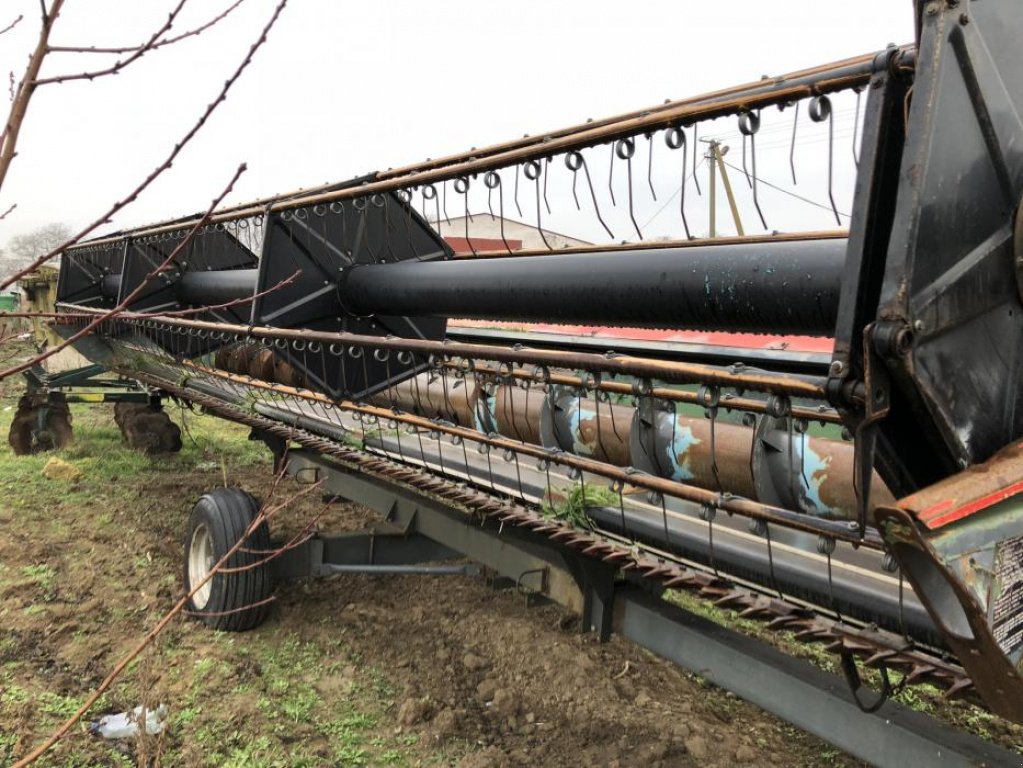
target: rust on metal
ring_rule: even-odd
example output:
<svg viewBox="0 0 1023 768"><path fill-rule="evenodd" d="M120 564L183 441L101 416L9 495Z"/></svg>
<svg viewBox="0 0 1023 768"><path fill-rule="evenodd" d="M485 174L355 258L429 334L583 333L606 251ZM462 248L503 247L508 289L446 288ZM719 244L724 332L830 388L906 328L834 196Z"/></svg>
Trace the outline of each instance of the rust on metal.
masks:
<svg viewBox="0 0 1023 768"><path fill-rule="evenodd" d="M541 433L541 421L545 397L544 392L528 387L505 385L497 387L495 398L495 416L499 434L537 445L543 445Z"/></svg>
<svg viewBox="0 0 1023 768"><path fill-rule="evenodd" d="M234 335L238 338L299 340L346 346L376 348L381 350L408 351L419 355L446 358L480 359L524 366L561 366L572 369L584 369L639 378L655 378L678 383L703 383L811 398L823 398L825 382L821 377L748 370L742 367L721 367L703 364L676 362L614 354L600 355L552 350L427 340L369 336L342 332L335 333L211 322L127 312L120 312L117 319L174 327ZM103 310L82 307L82 316L103 314ZM743 400L728 398L726 406L739 408ZM818 418L816 411L809 411L808 418Z"/></svg>
<svg viewBox="0 0 1023 768"><path fill-rule="evenodd" d="M977 524L974 518L963 518L939 531L928 531L909 510L895 507L880 507L875 512L885 539L918 597L927 609L949 646L964 666L987 706L1000 716L1019 723L1023 717L1023 678L1018 667L1023 638L1023 619L1018 610L1023 590L1023 570L1019 567L1023 552L1023 539L1020 535L997 544L989 539L983 550L970 550L971 531ZM1001 546L1006 546L1010 561L1003 566L998 562ZM992 563L991 572L985 573L984 563Z"/></svg>
<svg viewBox="0 0 1023 768"><path fill-rule="evenodd" d="M549 447L556 446L568 451L621 467L634 466L631 454L630 439L634 415L633 408L582 396L571 390L555 387L548 393L547 404L541 423L543 443Z"/></svg>
<svg viewBox="0 0 1023 768"><path fill-rule="evenodd" d="M584 129L602 127L685 105L689 105L732 96L750 90L763 88L767 85L779 85L787 81L822 75L835 70L868 65L874 61L876 54L866 54L826 64L715 91L606 118L497 144L386 171L379 174L379 178L391 178L462 162L477 158L482 158L512 150L543 144L551 139L566 136Z"/></svg>
<svg viewBox="0 0 1023 768"><path fill-rule="evenodd" d="M937 530L949 524L968 517L1023 492L1023 442L1017 442L1005 447L986 462L972 466L959 473L898 501L897 507L910 513L931 530Z"/></svg>
<svg viewBox="0 0 1023 768"><path fill-rule="evenodd" d="M588 370L640 378L650 378L677 383L706 383L733 388L747 389L817 399L824 399L826 379L820 377L752 370L734 366L724 367L695 363L677 362L623 355L609 355L443 341L362 335L343 332L335 333L211 322L124 312L118 318L234 335L240 338L285 339L413 353L424 357L478 359L522 365L546 366ZM97 310L92 314L102 314L102 310Z"/></svg>
<svg viewBox="0 0 1023 768"><path fill-rule="evenodd" d="M449 377L430 373L424 373L368 398L372 404L382 407L396 408L416 415L445 420L466 427L479 428L480 388L473 379Z"/></svg>
<svg viewBox="0 0 1023 768"><path fill-rule="evenodd" d="M828 513L834 516L854 520L857 514L858 503L853 482L855 463L855 447L852 443L805 435L802 441L802 464L799 469L803 482L813 499L819 503L819 513ZM872 475L870 499L871 508L893 504L895 499L876 471Z"/></svg>
<svg viewBox="0 0 1023 768"><path fill-rule="evenodd" d="M548 380L551 384L624 396L638 396L637 384L633 382L586 378L561 370L551 370ZM833 409L823 404L817 407L793 405L791 410L793 417L812 422L842 424L841 416ZM655 399L697 405L698 401L697 391L657 386L652 386L647 394ZM754 413L767 413L766 401L723 394L721 408ZM536 381L532 368L514 368L510 370L501 370L493 366L477 365L476 372L498 379L508 377L524 381ZM445 366L453 370L459 370L463 367L460 360L449 361Z"/></svg>

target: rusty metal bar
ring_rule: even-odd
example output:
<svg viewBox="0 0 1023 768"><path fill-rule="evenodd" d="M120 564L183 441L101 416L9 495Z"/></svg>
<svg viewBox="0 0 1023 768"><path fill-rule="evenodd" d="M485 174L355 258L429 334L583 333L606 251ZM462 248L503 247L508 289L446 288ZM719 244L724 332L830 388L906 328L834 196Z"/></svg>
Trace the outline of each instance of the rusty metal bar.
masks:
<svg viewBox="0 0 1023 768"><path fill-rule="evenodd" d="M585 129L606 128L616 124L688 105L696 105L742 94L751 95L788 85L821 82L825 75L834 80L853 75L868 79L873 72L880 52L875 52L777 76L763 79L679 100L674 100L648 108L629 112L532 136L528 136L484 147L382 172L377 177L381 179L394 178L506 152L541 145L552 140L573 134ZM913 46L907 45L898 50L903 57L913 52Z"/></svg>
<svg viewBox="0 0 1023 768"><path fill-rule="evenodd" d="M343 348L349 346L408 352L441 360L447 357L488 360L509 364L547 366L586 370L677 383L708 383L731 388L739 388L824 400L826 378L750 370L742 366L723 368L703 364L674 362L615 355L598 355L586 353L564 353L553 350L534 350L487 345L322 332L299 329L285 329L190 320L172 317L124 312L118 315L118 319L190 329L234 335L240 340L247 338L287 339L318 342ZM102 310L66 305L73 310L102 315Z"/></svg>
<svg viewBox="0 0 1023 768"><path fill-rule="evenodd" d="M582 377L560 371L551 371L547 380L552 384L612 394L638 396L640 392L636 384L610 380L587 380ZM794 418L831 424L842 424L841 416L833 409L823 404L816 408L792 405L791 413ZM762 414L767 412L767 402L760 400L736 396L726 393L721 395L721 407L741 411ZM653 386L646 394L656 399L699 405L698 394L692 391ZM476 372L497 378L508 377L523 381L536 381L535 369L523 368L501 371L496 368L476 365ZM445 363L446 368L458 371L461 367L459 360Z"/></svg>
<svg viewBox="0 0 1023 768"><path fill-rule="evenodd" d="M276 212L375 194L381 194L409 187L480 173L528 160L574 150L580 150L593 145L671 127L681 123L718 118L866 84L870 77L870 72L860 72L815 83L783 87L764 93L747 95L741 94L717 101L691 105L685 104L597 128L590 128L544 142L540 146L515 149L478 159L468 159L440 168L415 172L401 177L366 183L353 188L295 198L268 206L270 210ZM214 222L258 214L261 209L252 208L239 211L225 218L214 216Z"/></svg>
<svg viewBox="0 0 1023 768"><path fill-rule="evenodd" d="M837 62L773 79L761 81L594 122L581 124L531 138L517 140L377 174L374 180L337 189L321 188L264 199L225 209L209 219L214 224L242 218L387 192L486 171L536 158L569 151L686 123L726 116L867 84L880 61L897 60L904 66L915 58L915 47L905 46ZM177 219L161 224L124 232L112 237L87 241L88 246L117 241L128 235L144 236L183 229L191 219Z"/></svg>

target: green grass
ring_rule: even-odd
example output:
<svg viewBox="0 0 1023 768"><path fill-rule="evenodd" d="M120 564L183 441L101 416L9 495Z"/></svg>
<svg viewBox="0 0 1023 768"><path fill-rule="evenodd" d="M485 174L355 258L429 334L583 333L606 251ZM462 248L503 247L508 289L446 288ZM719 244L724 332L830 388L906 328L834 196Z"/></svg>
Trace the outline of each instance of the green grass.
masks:
<svg viewBox="0 0 1023 768"><path fill-rule="evenodd" d="M23 751L76 711L93 686L95 671L104 672L129 644L135 642L180 591L177 540L187 510L201 491L243 477L269 480L270 455L263 444L248 439L249 429L213 417L166 406L174 422L185 426L180 454L148 457L126 448L114 423L112 405L73 405L74 443L59 452L21 457L0 448L0 530L29 531L22 558L0 564L0 618L0 682L0 767L11 763L16 748ZM310 682L326 665L316 645L283 638L279 647L272 636L265 648L280 661L269 665L270 688L284 687L287 695L273 701L272 718L283 726L278 734L267 732L267 720L259 717L233 718L230 708L251 699L263 687L258 675L239 676L235 669L258 636L235 638L185 623L172 625L154 658L164 682L179 693L158 693L171 709L171 725L163 757L163 765L192 764L197 753L184 753L193 743L207 765L263 766L322 765L328 761L294 746L289 731L301 722L310 734L330 715ZM96 649L95 669L86 676L82 667L69 666L59 689L30 654L52 654L43 641L37 651L30 639L45 626L55 628L70 620L63 642ZM131 765L135 763L101 740L84 738L76 728L75 736L60 742L40 764L56 766ZM85 719L135 706L141 700L141 664L135 663ZM53 456L73 464L83 475L75 482L49 480L41 472ZM10 393L0 401L0 429L5 435L17 404ZM105 596L100 604L77 616L71 606L100 593ZM93 553L103 555L102 566L93 564ZM10 734L5 726L16 723L19 730ZM161 493L158 488L187 489Z"/></svg>
<svg viewBox="0 0 1023 768"><path fill-rule="evenodd" d="M546 517L559 520L579 528L592 528L593 524L586 513L587 508L601 506L618 506L620 502L619 494L608 487L586 483L580 483L571 485L564 497L547 495L542 502L542 512Z"/></svg>
<svg viewBox="0 0 1023 768"><path fill-rule="evenodd" d="M182 759L182 749L188 745L202 753L202 764L210 766L366 766L396 766L417 764L418 737L394 733L385 714L391 709L394 684L383 671L367 665L355 666L360 655L336 635L309 640L279 628L272 632L237 636L199 630L209 643L201 657L183 641L164 651L168 677L173 669L185 692L172 704L171 729L182 744L172 743L163 762L169 766ZM330 696L320 692L324 682L353 668L358 671L343 688L332 684ZM255 709L246 709L245 703L255 701Z"/></svg>
<svg viewBox="0 0 1023 768"><path fill-rule="evenodd" d="M239 468L270 465L270 454L260 442L247 440L247 429L210 416L184 411L183 449L179 454L150 457L133 451L123 444L119 431L113 421L112 406L72 404L74 442L63 450L30 456L16 456L9 450L0 451L0 491L5 499L0 511L0 524L16 519L43 527L42 534L54 533L64 525L58 510L91 509L97 527L114 526L113 510L123 503L126 493L137 493L152 477L194 471L196 466L209 466L209 486L220 485L225 477L229 480ZM50 480L42 475L43 466L53 457L69 462L82 471L82 479L72 483ZM46 571L30 572L24 574L36 580L46 593L50 591ZM15 411L0 409L0 432L5 434ZM167 406L176 423L182 424L182 410Z"/></svg>

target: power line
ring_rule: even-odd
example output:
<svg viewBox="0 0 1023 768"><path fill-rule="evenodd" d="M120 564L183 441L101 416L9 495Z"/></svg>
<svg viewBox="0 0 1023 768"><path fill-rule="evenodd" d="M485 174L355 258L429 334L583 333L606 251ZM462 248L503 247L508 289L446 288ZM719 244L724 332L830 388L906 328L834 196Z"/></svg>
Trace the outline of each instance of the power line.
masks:
<svg viewBox="0 0 1023 768"><path fill-rule="evenodd" d="M830 212L834 212L830 205L825 205L787 190L751 174L749 175L759 183L784 194L806 203ZM723 161L725 165L739 172L744 172L742 169L726 161ZM837 211L838 215L847 218L852 218L849 214Z"/></svg>
<svg viewBox="0 0 1023 768"><path fill-rule="evenodd" d="M646 229L674 200L681 192L682 188L686 181L694 176L696 172L703 164L707 158L704 154L690 173L684 174L683 179L679 186L658 210L642 225L642 229Z"/></svg>

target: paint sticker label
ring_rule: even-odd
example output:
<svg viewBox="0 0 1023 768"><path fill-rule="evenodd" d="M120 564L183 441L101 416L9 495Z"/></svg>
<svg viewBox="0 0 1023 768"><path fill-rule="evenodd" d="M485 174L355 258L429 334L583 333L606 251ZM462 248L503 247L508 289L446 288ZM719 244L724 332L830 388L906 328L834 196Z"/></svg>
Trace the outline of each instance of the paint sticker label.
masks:
<svg viewBox="0 0 1023 768"><path fill-rule="evenodd" d="M995 584L999 586L998 595L993 607L991 617L993 635L1001 650L1009 656L1023 644L1023 536L1004 540L998 547L995 568Z"/></svg>

